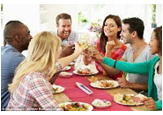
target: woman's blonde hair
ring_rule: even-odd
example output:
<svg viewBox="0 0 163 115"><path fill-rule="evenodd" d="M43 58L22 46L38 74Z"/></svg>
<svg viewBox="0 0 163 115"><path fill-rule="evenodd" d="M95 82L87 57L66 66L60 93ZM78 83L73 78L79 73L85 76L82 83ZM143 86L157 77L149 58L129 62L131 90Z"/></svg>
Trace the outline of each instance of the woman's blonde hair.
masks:
<svg viewBox="0 0 163 115"><path fill-rule="evenodd" d="M28 48L28 54L24 61L18 66L16 73L11 84L9 84L9 90L11 93L14 92L20 83L21 79L25 76L32 72L44 72L48 71L48 74L50 78L53 76L56 71L56 65L55 67L56 60L56 56L57 50L58 52L61 45L61 41L60 38L53 34L54 33L44 31L37 34L31 41Z"/></svg>

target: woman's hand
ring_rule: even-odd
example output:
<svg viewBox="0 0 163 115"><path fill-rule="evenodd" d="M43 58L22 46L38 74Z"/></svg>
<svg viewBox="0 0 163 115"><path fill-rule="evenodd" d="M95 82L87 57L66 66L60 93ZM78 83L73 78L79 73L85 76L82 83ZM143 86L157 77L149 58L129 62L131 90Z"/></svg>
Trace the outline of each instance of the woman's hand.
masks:
<svg viewBox="0 0 163 115"><path fill-rule="evenodd" d="M105 48L106 48L106 51L110 51L114 48L115 44L116 43L112 40L113 41L108 41Z"/></svg>
<svg viewBox="0 0 163 115"><path fill-rule="evenodd" d="M154 110L156 110L157 109L155 101L154 102L153 98L149 97L151 98L147 98L143 100L144 103L146 107L151 108Z"/></svg>
<svg viewBox="0 0 163 115"><path fill-rule="evenodd" d="M105 48L106 50L105 56L110 58L111 56L112 51L115 45L115 43L112 39L112 41L108 41Z"/></svg>
<svg viewBox="0 0 163 115"><path fill-rule="evenodd" d="M83 52L83 49L84 51L87 47L87 44L83 45L78 44L80 43L75 42L75 49L74 53L79 54Z"/></svg>
<svg viewBox="0 0 163 115"><path fill-rule="evenodd" d="M95 61L103 62L104 55L103 57L100 53L100 52L97 51L92 54L92 59L97 60Z"/></svg>

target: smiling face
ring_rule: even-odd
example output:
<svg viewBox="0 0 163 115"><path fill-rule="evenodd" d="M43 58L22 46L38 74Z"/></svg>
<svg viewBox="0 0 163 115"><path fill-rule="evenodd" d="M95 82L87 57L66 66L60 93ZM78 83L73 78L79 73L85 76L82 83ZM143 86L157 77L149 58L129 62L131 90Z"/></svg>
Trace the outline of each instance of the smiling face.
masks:
<svg viewBox="0 0 163 115"><path fill-rule="evenodd" d="M59 19L57 27L57 35L63 40L69 37L71 32L71 20L69 19Z"/></svg>
<svg viewBox="0 0 163 115"><path fill-rule="evenodd" d="M120 27L119 29L116 23L112 18L108 18L105 22L104 28L104 32L105 36L110 37L117 37L117 34L119 30L120 32Z"/></svg>
<svg viewBox="0 0 163 115"><path fill-rule="evenodd" d="M151 40L149 44L150 48L150 51L153 56L154 54L159 53L158 42L156 39L155 32L152 32L151 36Z"/></svg>
<svg viewBox="0 0 163 115"><path fill-rule="evenodd" d="M132 43L132 33L129 32L129 28L130 28L129 24L124 24L122 27L122 31L120 35L122 39L125 44L128 43Z"/></svg>

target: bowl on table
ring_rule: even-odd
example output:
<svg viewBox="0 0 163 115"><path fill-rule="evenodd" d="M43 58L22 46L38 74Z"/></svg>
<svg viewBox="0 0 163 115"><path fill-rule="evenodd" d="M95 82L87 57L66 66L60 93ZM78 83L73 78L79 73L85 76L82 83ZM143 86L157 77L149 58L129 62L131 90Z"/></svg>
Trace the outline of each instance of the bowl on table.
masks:
<svg viewBox="0 0 163 115"><path fill-rule="evenodd" d="M71 77L73 74L69 72L62 72L58 75L60 75L60 77L67 78Z"/></svg>

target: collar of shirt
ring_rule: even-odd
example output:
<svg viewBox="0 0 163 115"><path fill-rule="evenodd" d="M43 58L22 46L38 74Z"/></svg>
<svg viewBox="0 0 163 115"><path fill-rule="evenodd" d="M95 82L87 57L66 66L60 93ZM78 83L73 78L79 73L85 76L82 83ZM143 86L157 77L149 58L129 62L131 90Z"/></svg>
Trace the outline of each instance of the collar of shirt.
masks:
<svg viewBox="0 0 163 115"><path fill-rule="evenodd" d="M12 49L13 49L13 50L18 52L18 50L16 48L9 44L6 44L5 48L6 47Z"/></svg>

